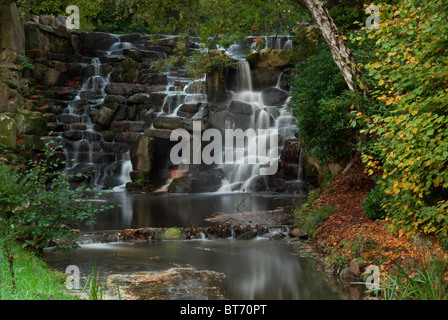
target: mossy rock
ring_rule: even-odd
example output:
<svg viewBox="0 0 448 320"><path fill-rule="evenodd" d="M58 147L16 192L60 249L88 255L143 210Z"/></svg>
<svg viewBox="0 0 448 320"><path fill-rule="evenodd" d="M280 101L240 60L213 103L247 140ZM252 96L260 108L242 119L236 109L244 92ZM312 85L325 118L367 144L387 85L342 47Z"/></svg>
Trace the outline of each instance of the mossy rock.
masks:
<svg viewBox="0 0 448 320"><path fill-rule="evenodd" d="M15 119L17 126L17 130L19 134L36 135L40 136L44 136L48 134L47 127L47 122L44 117L42 113L38 112L34 112L27 110L18 110L16 114Z"/></svg>
<svg viewBox="0 0 448 320"><path fill-rule="evenodd" d="M275 49L266 48L260 51L252 53L247 56L247 61L255 68L283 68L291 66L292 62L292 54L289 50Z"/></svg>
<svg viewBox="0 0 448 320"><path fill-rule="evenodd" d="M180 240L185 239L186 235L181 228L175 227L171 228L170 228L164 232L159 235L160 238L166 240Z"/></svg>
<svg viewBox="0 0 448 320"><path fill-rule="evenodd" d="M16 121L12 118L7 115L0 115L0 144L8 149L16 150L17 134L17 130Z"/></svg>
<svg viewBox="0 0 448 320"><path fill-rule="evenodd" d="M137 82L139 75L139 71L138 62L131 58L126 59L116 66L111 75L111 77L112 81L116 82L133 83Z"/></svg>
<svg viewBox="0 0 448 320"><path fill-rule="evenodd" d="M183 176L179 178L175 178L171 183L168 188L168 192L171 193L190 193L192 189L192 178L189 176Z"/></svg>

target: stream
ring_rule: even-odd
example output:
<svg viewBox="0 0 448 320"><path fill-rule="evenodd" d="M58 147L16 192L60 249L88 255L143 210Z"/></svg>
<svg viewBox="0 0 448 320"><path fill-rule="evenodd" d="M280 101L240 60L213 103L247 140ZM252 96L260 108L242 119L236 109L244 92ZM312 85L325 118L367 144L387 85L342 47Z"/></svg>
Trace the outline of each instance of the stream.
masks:
<svg viewBox="0 0 448 320"><path fill-rule="evenodd" d="M158 227L206 227L214 224L205 220L219 213L233 213L238 205L241 210L254 212L269 210L290 205L293 198L287 195L279 194L212 193L202 194L134 194L123 191L106 194L99 200L121 205L100 214L96 224L89 226L84 226L80 229L82 241L80 248L65 253L47 248L44 252L44 257L50 266L63 272L70 264L78 267L82 275L90 274L94 266L99 270L101 276L111 275L164 274L163 290L156 293L156 299L164 299L177 300L181 299L208 300L220 299L269 300L311 300L342 299L341 292L330 286L323 271L319 270L319 266L306 244L302 245L293 244L286 239L270 240L271 233L248 240L238 240L234 238L219 239L165 240L152 240L141 242L107 242L97 241L92 235L129 228ZM155 281L147 283L145 288L155 287ZM278 232L274 227L272 233Z"/></svg>

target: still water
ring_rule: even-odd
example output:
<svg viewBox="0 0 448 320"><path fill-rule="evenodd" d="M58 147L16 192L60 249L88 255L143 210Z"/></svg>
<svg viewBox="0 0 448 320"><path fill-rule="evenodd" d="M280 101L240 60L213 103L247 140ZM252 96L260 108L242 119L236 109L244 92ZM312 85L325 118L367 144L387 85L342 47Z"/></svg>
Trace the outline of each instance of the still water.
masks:
<svg viewBox="0 0 448 320"><path fill-rule="evenodd" d="M77 265L82 273L90 273L94 265L100 270L102 275L113 274L132 274L138 272L164 271L176 267L185 267L216 272L224 276L215 283L224 299L268 299L272 300L309 299L341 299L340 294L326 282L324 274L319 270L316 262L306 249L293 245L285 240L271 240L267 237L258 237L251 240L222 239L170 240L157 240L140 243L83 243L80 248L67 253L45 250L45 258L51 266L62 271L69 265ZM200 227L209 225L203 220L218 212L235 212L236 207L247 210L268 210L291 203L292 198L284 195L210 194L186 195L144 195L116 192L108 195L101 200L122 205L102 214L94 226L86 226L81 229L82 233L130 228L149 227ZM192 288L187 295L182 291L183 296L173 289L168 299L214 299ZM189 286L207 286L205 278L189 282Z"/></svg>

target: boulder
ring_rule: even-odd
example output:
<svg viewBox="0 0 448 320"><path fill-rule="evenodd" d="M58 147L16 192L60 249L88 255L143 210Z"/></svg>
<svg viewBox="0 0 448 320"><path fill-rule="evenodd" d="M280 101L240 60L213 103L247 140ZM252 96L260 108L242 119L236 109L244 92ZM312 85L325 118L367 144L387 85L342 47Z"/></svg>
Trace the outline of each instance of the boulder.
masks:
<svg viewBox="0 0 448 320"><path fill-rule="evenodd" d="M47 87L60 86L64 86L68 80L68 76L60 72L54 68L49 67L43 64L35 63L35 67L31 73L31 77L36 80L39 84Z"/></svg>
<svg viewBox="0 0 448 320"><path fill-rule="evenodd" d="M155 144L156 142L154 138L144 135L140 135L135 142L131 145L130 153L132 165L134 171L143 172L150 172L153 165L153 160L154 156L153 155L155 148Z"/></svg>
<svg viewBox="0 0 448 320"><path fill-rule="evenodd" d="M110 125L110 129L111 131L120 132L143 132L144 130L144 122L134 121L113 121Z"/></svg>
<svg viewBox="0 0 448 320"><path fill-rule="evenodd" d="M166 140L170 140L170 135L171 137L172 130L165 129L161 129L149 128L145 130L144 134L145 136L154 138Z"/></svg>
<svg viewBox="0 0 448 320"><path fill-rule="evenodd" d="M149 105L150 99L150 98L149 94L143 93L137 93L135 94L134 94L127 99L127 104L129 105L142 104Z"/></svg>
<svg viewBox="0 0 448 320"><path fill-rule="evenodd" d="M186 124L184 119L176 117L160 116L158 117L157 117L153 120L153 124L154 128L162 129L166 129L173 130L178 129L185 128Z"/></svg>
<svg viewBox="0 0 448 320"><path fill-rule="evenodd" d="M287 91L274 87L263 90L261 93L261 95L263 102L263 104L269 106L284 106L287 101L289 97L289 93Z"/></svg>
<svg viewBox="0 0 448 320"><path fill-rule="evenodd" d="M116 103L109 103L101 106L99 110L98 114L96 118L96 123L100 125L103 129L107 129L109 127L115 116L116 110L117 112L118 104Z"/></svg>
<svg viewBox="0 0 448 320"><path fill-rule="evenodd" d="M292 63L292 58L288 50L266 48L248 55L247 59L250 64L252 68L284 68L290 66Z"/></svg>
<svg viewBox="0 0 448 320"><path fill-rule="evenodd" d="M26 110L18 110L15 119L17 127L18 134L25 134L43 136L47 134L47 123L45 119L42 114L43 113L38 112L34 112Z"/></svg>
<svg viewBox="0 0 448 320"><path fill-rule="evenodd" d="M144 72L144 71L140 73L140 74L138 82L143 84L156 85L167 85L168 83L167 79L167 75L151 72Z"/></svg>
<svg viewBox="0 0 448 320"><path fill-rule="evenodd" d="M72 49L70 37L66 33L64 36L60 34L56 34L54 29L50 26L44 26L44 25L29 21L24 23L25 30L26 46L26 50L38 49L42 49L48 52L59 53L69 53L73 51Z"/></svg>
<svg viewBox="0 0 448 320"><path fill-rule="evenodd" d="M8 48L17 53L22 52L25 48L25 41L24 30L19 10L17 6L16 1L6 0L2 0L0 3L0 34L0 51L3 47L3 49Z"/></svg>
<svg viewBox="0 0 448 320"><path fill-rule="evenodd" d="M150 128L153 123L153 119L157 116L155 115L155 111L152 107L151 109L146 111L143 116L143 120L144 120L146 126Z"/></svg>
<svg viewBox="0 0 448 320"><path fill-rule="evenodd" d="M229 97L225 83L223 73L218 70L209 73L206 77L206 91L207 97L209 102L214 103L221 103L227 101Z"/></svg>
<svg viewBox="0 0 448 320"><path fill-rule="evenodd" d="M189 39L189 37L185 36L168 36L170 37L161 38L157 40L156 45L158 46L171 47L173 52L174 51L185 51L189 45L190 44Z"/></svg>
<svg viewBox="0 0 448 320"><path fill-rule="evenodd" d="M116 65L114 69L111 74L111 81L116 82L132 83L136 83L138 79L139 75L139 71L138 62L130 58L128 58Z"/></svg>
<svg viewBox="0 0 448 320"><path fill-rule="evenodd" d="M2 145L10 149L16 150L16 147L17 135L16 122L14 119L6 115L0 115L0 145Z"/></svg>
<svg viewBox="0 0 448 320"><path fill-rule="evenodd" d="M104 101L106 103L114 102L120 104L126 104L127 102L127 98L121 95L107 94Z"/></svg>
<svg viewBox="0 0 448 320"><path fill-rule="evenodd" d="M285 144L283 150L282 150L280 159L286 162L291 163L299 164L300 158L301 147L300 147L298 139L288 139Z"/></svg>
<svg viewBox="0 0 448 320"><path fill-rule="evenodd" d="M232 100L230 103L229 107L229 111L235 113L239 113L251 115L254 111L254 108L252 104L242 101L236 100Z"/></svg>
<svg viewBox="0 0 448 320"><path fill-rule="evenodd" d="M199 108L201 105L201 103L185 103L180 106L179 111L186 112L186 113L190 113L194 114L198 112Z"/></svg>
<svg viewBox="0 0 448 320"><path fill-rule="evenodd" d="M133 83L110 83L105 87L105 92L108 94L114 95L129 96L133 93L133 89L137 86Z"/></svg>
<svg viewBox="0 0 448 320"><path fill-rule="evenodd" d="M81 140L83 135L82 131L78 130L67 130L62 133L62 136L66 139L70 140L75 141Z"/></svg>
<svg viewBox="0 0 448 320"><path fill-rule="evenodd" d="M190 193L192 189L192 179L190 176L186 175L179 178L177 178L173 179L173 180L168 187L168 192L171 193Z"/></svg>
<svg viewBox="0 0 448 320"><path fill-rule="evenodd" d="M78 35L80 48L83 51L90 51L95 50L108 51L114 43L118 43L119 39L118 37L112 34L100 32L83 32Z"/></svg>
<svg viewBox="0 0 448 320"><path fill-rule="evenodd" d="M0 113L10 112L14 112L20 107L24 106L24 100L23 98L17 91L10 88L5 84L2 82L0 82Z"/></svg>
<svg viewBox="0 0 448 320"><path fill-rule="evenodd" d="M149 102L150 106L152 106L156 107L158 111L162 111L161 110L163 106L163 103L167 94L166 92L151 92L150 94L150 98Z"/></svg>
<svg viewBox="0 0 448 320"><path fill-rule="evenodd" d="M302 229L298 228L294 228L288 232L288 234L291 238L306 239L307 239L308 235L306 231Z"/></svg>

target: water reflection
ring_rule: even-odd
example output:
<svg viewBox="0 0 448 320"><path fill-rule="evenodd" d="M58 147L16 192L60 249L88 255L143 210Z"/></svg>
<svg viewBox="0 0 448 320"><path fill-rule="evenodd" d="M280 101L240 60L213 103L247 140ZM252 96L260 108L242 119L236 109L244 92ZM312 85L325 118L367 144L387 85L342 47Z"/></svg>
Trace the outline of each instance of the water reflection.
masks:
<svg viewBox="0 0 448 320"><path fill-rule="evenodd" d="M311 259L295 255L290 245L283 241L277 241L260 239L247 241L237 240L152 241L147 243L131 244L97 244L87 245L67 254L55 252L46 252L45 257L51 266L64 270L69 265L77 265L83 273L90 273L94 263L102 274L119 273L127 274L135 272L168 270L178 266L192 267L198 270L211 270L225 274L225 278L218 283L212 283L218 286L221 293L226 299L246 299L250 300L267 299L275 300L320 299L339 299L338 294L329 287L315 267ZM197 297L189 295L189 299L204 299L202 295ZM184 283L196 283L186 278ZM173 294L172 299L183 298ZM201 286L208 286L205 282ZM179 284L172 283L173 287Z"/></svg>
<svg viewBox="0 0 448 320"><path fill-rule="evenodd" d="M51 266L62 271L69 265L77 265L84 275L91 274L94 265L100 270L102 275L113 274L131 274L137 272L168 272L176 267L192 268L198 272L192 274L187 273L172 278L181 278L183 282L167 281L165 285L170 299L214 299L215 295L205 296L211 292L198 291L187 286L196 286L218 288L220 295L227 299L246 299L250 300L267 299L338 299L339 295L325 282L320 271L315 267L313 258L297 256L292 246L283 240L270 240L266 237L258 237L251 240L221 239L212 240L152 241L141 243L104 243L82 244L80 248L68 253L45 251L44 257ZM208 226L204 219L218 212L231 213L237 209L255 211L271 209L291 204L291 197L277 195L232 193L228 194L166 195L147 195L118 192L105 195L100 201L122 205L100 215L96 225L84 227L84 231L93 230L117 230L127 228L152 227L173 227ZM224 278L217 281L201 277L203 271L224 274ZM203 283L210 281L214 283Z"/></svg>
<svg viewBox="0 0 448 320"><path fill-rule="evenodd" d="M80 226L82 231L91 230L117 230L129 228L154 227L202 227L211 225L203 220L219 212L224 213L232 213L238 210L257 212L291 204L292 200L291 196L285 195L259 194L230 193L222 194L215 193L201 194L134 194L126 192L114 192L102 196L101 201L119 206L102 213L97 217L97 223L90 226Z"/></svg>

